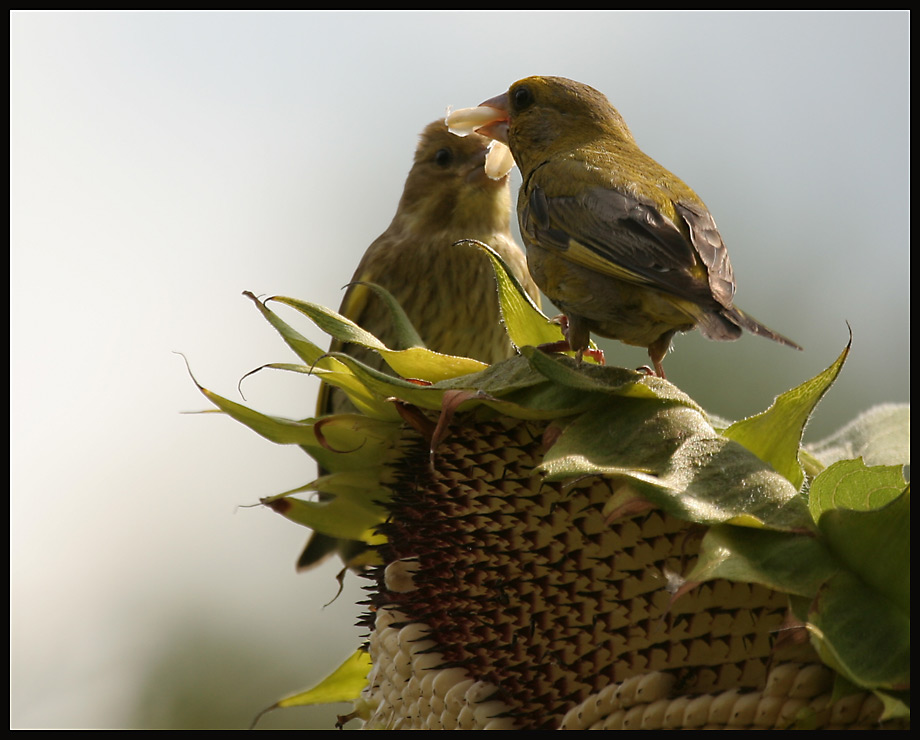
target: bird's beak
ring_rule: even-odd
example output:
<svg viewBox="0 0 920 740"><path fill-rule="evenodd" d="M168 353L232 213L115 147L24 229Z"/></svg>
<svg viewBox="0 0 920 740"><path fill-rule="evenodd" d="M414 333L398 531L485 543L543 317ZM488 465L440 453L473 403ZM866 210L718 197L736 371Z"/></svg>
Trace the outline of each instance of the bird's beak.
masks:
<svg viewBox="0 0 920 740"><path fill-rule="evenodd" d="M469 168L464 176L466 181L472 183L487 179L485 176L485 166L488 150L484 148L474 155L468 160L469 164Z"/></svg>
<svg viewBox="0 0 920 740"><path fill-rule="evenodd" d="M447 126L452 133L462 136L475 132L506 144L508 140L509 117L506 93L483 103L479 107L461 109L448 113L446 120Z"/></svg>
<svg viewBox="0 0 920 740"><path fill-rule="evenodd" d="M473 132L493 139L485 164L485 173L491 180L502 181L515 163L508 147L510 118L508 110L508 95L504 94L488 100L478 107L461 109L447 113L446 121L449 131L458 136L466 136Z"/></svg>
<svg viewBox="0 0 920 740"><path fill-rule="evenodd" d="M508 113L508 93L506 92L481 103L479 107L487 107Z"/></svg>
<svg viewBox="0 0 920 740"><path fill-rule="evenodd" d="M503 115L495 119L476 129L477 133L499 141L507 145L508 142L510 119L508 101L508 96L507 92L481 103L479 108L490 108Z"/></svg>

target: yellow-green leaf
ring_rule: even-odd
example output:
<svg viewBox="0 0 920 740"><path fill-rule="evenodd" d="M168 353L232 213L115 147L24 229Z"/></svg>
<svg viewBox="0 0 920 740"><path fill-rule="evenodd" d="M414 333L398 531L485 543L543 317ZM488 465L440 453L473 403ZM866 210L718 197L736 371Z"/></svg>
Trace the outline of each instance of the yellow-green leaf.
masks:
<svg viewBox="0 0 920 740"><path fill-rule="evenodd" d="M839 461L820 473L811 484L809 491L809 506L813 519L817 522L824 512L836 508L842 508L860 511L867 511L880 508L899 496L904 490L905 482L900 465L867 467L861 459Z"/></svg>
<svg viewBox="0 0 920 740"><path fill-rule="evenodd" d="M499 255L490 246L475 240L464 240L468 243L477 247L487 253L492 263L498 288L499 302L507 333L515 347L534 346L560 341L563 337L559 326L550 321L533 301Z"/></svg>
<svg viewBox="0 0 920 740"><path fill-rule="evenodd" d="M372 667L370 657L366 650L359 649L332 673L311 689L285 697L261 712L254 720L253 727L264 714L275 709L292 707L356 701L367 684L367 677Z"/></svg>
<svg viewBox="0 0 920 740"><path fill-rule="evenodd" d="M798 489L802 487L805 477L798 455L804 428L815 407L836 379L846 359L850 346L850 342L834 363L826 370L803 384L780 395L766 411L733 424L724 432L725 436L740 443L774 468Z"/></svg>
<svg viewBox="0 0 920 740"><path fill-rule="evenodd" d="M286 297L275 296L271 300L291 306L310 318L321 329L342 342L352 343L378 352L392 369L403 378L419 379L432 382L480 371L488 366L484 363L473 359L442 354L420 347L398 350L390 349L371 334L353 322L331 310L315 304ZM342 360L342 354L332 352L331 356Z"/></svg>

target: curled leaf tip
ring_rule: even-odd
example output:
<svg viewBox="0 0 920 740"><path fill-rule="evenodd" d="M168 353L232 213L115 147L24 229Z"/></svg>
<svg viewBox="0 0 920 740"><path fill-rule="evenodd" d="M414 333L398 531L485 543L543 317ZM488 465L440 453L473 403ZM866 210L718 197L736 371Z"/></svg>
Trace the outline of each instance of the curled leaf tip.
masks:
<svg viewBox="0 0 920 740"><path fill-rule="evenodd" d="M241 398L242 398L245 402L246 398L242 391L242 383L249 377L270 366L266 364L256 368L246 373L242 376L238 382L237 390Z"/></svg>
<svg viewBox="0 0 920 740"><path fill-rule="evenodd" d="M794 646L804 644L808 639L808 632L806 623L796 617L791 610L786 615L782 624L777 630L777 638L774 644L774 650L778 650L787 646Z"/></svg>
<svg viewBox="0 0 920 740"><path fill-rule="evenodd" d="M418 407L396 398L391 398L397 412L401 418L423 436L430 445L432 439L437 425L429 419Z"/></svg>
<svg viewBox="0 0 920 740"><path fill-rule="evenodd" d="M253 719L249 727L250 731L256 729L256 726L263 716L272 711L278 708L280 706L276 703L260 711Z"/></svg>
<svg viewBox="0 0 920 740"><path fill-rule="evenodd" d="M563 429L559 424L551 423L545 428L541 442L541 449L545 452L551 448L563 433Z"/></svg>
<svg viewBox="0 0 920 740"><path fill-rule="evenodd" d="M458 407L464 402L477 396L477 391L457 390L450 390L445 393L442 399L442 406L438 421L430 441L430 466L434 470L435 451L437 447L446 436L448 427Z"/></svg>
<svg viewBox="0 0 920 740"><path fill-rule="evenodd" d="M261 297L248 290L245 290L241 292L243 296L249 299L257 305L262 308L263 304L272 298L268 298L263 301Z"/></svg>
<svg viewBox="0 0 920 740"><path fill-rule="evenodd" d="M620 519L640 514L655 508L654 504L642 495L627 483L621 482L616 488L614 493L604 507L605 521L608 525Z"/></svg>
<svg viewBox="0 0 920 740"><path fill-rule="evenodd" d="M275 512L283 515L292 508L292 504L285 498L272 499L272 500L262 498L261 503L268 508Z"/></svg>
<svg viewBox="0 0 920 740"><path fill-rule="evenodd" d="M323 429L326 425L337 421L337 417L334 416L317 419L313 426L313 431L319 445L323 448L332 452L344 454L355 452L363 447L363 443L351 449L345 450L340 450L333 447L328 441L323 433Z"/></svg>
<svg viewBox="0 0 920 740"><path fill-rule="evenodd" d="M184 354L180 352L174 351L174 354L176 354L182 358L186 366L189 376L198 389L207 396L207 391L202 385L198 383L191 370L189 362L187 358Z"/></svg>

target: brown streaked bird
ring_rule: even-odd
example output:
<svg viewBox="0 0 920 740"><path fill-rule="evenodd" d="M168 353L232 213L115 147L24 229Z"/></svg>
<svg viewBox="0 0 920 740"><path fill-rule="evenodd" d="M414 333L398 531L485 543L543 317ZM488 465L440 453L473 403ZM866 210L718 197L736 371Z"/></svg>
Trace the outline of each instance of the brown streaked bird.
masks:
<svg viewBox="0 0 920 740"><path fill-rule="evenodd" d="M469 244L456 244L461 239L475 239L491 246L503 259L531 297L539 306L539 293L527 269L525 256L510 232L511 200L508 175L495 179L487 176L484 166L491 139L477 134L462 138L450 134L443 119L429 124L422 132L397 210L388 228L368 247L345 293L339 312L370 332L391 348L398 349L388 310L378 295L361 283L374 283L388 290L402 306L426 347L441 353L469 357L491 364L512 356L515 351L502 324L493 269L487 255ZM308 570L336 551L347 565L366 549L363 543L341 540L314 532L297 563L298 570ZM343 391L323 385L318 399L317 416L354 411ZM333 341L330 351L343 351L372 366L385 368L380 356L370 350Z"/></svg>
<svg viewBox="0 0 920 740"><path fill-rule="evenodd" d="M697 328L709 340L736 340L744 329L794 348L802 348L733 306L735 282L728 254L709 209L690 187L640 150L622 117L603 94L588 86L565 78L534 76L515 82L505 93L448 119L451 126L476 119L476 131L508 144L524 178L518 197L518 218L527 249L528 267L539 288L564 312L566 345L580 357L588 346L591 333L647 348L657 375L664 377L662 362L676 333Z"/></svg>

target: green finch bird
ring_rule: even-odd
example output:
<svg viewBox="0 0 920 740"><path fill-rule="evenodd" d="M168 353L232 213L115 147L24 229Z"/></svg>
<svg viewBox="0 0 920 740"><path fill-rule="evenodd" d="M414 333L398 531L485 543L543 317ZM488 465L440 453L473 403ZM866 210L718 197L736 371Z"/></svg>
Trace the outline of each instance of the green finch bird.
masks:
<svg viewBox="0 0 920 740"><path fill-rule="evenodd" d="M736 340L744 329L797 349L798 345L755 320L733 305L735 283L728 255L710 211L690 187L640 150L622 117L603 94L588 86L565 78L535 76L515 82L506 93L485 102L478 108L455 112L448 119L452 129L465 125L508 145L524 179L518 197L518 219L526 245L529 270L542 292L564 312L565 347L577 352L579 359L588 346L591 333L647 348L657 375L664 377L662 362L676 333L698 328L709 340Z"/></svg>
<svg viewBox="0 0 920 740"><path fill-rule="evenodd" d="M525 255L510 233L511 199L507 174L494 179L483 168L491 140L478 134L463 138L450 134L443 119L430 124L423 130L396 214L387 229L367 249L346 292L339 313L371 332L392 349L400 349L387 307L377 294L361 283L375 283L395 296L427 348L441 353L469 357L491 364L512 356L515 351L502 324L493 269L487 255L469 244L455 244L462 239L475 239L492 246L538 305L540 294L528 272ZM298 570L309 569L336 551L347 565L366 549L362 543L344 541L314 532L298 562ZM323 385L318 402L317 416L354 411L343 392ZM343 351L369 365L384 369L382 358L371 350L334 341L329 351Z"/></svg>

